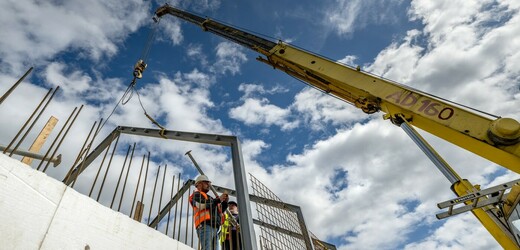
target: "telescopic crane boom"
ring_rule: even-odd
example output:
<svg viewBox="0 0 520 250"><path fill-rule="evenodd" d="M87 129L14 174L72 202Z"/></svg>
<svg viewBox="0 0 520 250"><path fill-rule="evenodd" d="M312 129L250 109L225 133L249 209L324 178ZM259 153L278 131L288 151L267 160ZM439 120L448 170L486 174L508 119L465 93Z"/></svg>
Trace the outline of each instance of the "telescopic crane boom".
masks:
<svg viewBox="0 0 520 250"><path fill-rule="evenodd" d="M485 190L480 190L478 186L473 186L468 180L460 178L436 153L412 127L419 128L515 172L520 174L520 123L513 118L504 118L476 111L424 92L412 88L333 61L283 42L273 42L222 23L165 5L156 10L156 16L161 17L168 14L178 17L199 26L205 31L211 32L260 53L258 60L301 80L323 91L355 106L369 115L382 110L384 119L388 119L405 130L452 183L452 189L459 197L453 200L439 204L439 208L449 207L448 216L464 211L471 211L497 241L506 249L520 249L520 229L514 226L520 219L510 215L515 211L520 212L520 206L516 206L520 200L520 180ZM499 197L489 198L488 194L500 193ZM511 192L504 196L505 190L512 187ZM454 209L457 204L466 204L466 206Z"/></svg>
<svg viewBox="0 0 520 250"><path fill-rule="evenodd" d="M385 113L384 117L400 125L397 115L402 114L410 124L494 162L520 174L520 122L510 118L490 117L470 111L465 108L429 94L414 89L335 62L313 53L301 49L281 41L276 43L224 24L205 18L166 5L157 9L156 14L159 17L169 14L180 18L200 26L205 31L209 31L262 54L256 59L299 79L300 79L325 92L349 103L353 104L364 112L369 114L381 111Z"/></svg>

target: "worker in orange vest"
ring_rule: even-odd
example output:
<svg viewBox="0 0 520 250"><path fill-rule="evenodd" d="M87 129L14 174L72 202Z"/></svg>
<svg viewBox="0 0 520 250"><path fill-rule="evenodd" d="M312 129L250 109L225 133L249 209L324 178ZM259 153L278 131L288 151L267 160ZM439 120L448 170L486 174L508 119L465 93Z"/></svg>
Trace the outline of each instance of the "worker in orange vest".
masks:
<svg viewBox="0 0 520 250"><path fill-rule="evenodd" d="M196 178L195 185L197 189L194 192L189 198L189 202L194 210L194 225L196 229L200 245L202 250L216 250L218 246L218 235L217 233L222 221L223 216L222 211L227 210L227 202L229 199L228 194L225 193L216 198L213 198L207 194L209 193L211 183L206 175L201 175Z"/></svg>

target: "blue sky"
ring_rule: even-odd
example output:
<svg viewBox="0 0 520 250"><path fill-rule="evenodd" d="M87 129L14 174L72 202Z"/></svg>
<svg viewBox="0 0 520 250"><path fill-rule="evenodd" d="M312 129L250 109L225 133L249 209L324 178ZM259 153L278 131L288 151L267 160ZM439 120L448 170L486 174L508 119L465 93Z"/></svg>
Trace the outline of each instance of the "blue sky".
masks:
<svg viewBox="0 0 520 250"><path fill-rule="evenodd" d="M453 197L448 182L426 158L401 129L381 119L381 112L369 116L351 106L315 90L298 81L255 60L258 55L172 16L164 16L161 21L147 61L148 67L136 86L147 112L168 129L236 135L241 139L246 170L268 186L283 200L302 207L309 229L320 238L335 244L341 249L501 249L496 242L470 213L441 221L436 221L437 203ZM364 70L436 95L498 115L518 119L520 64L520 4L514 0L494 1L439 0L389 1L334 0L326 1L216 1L174 1L170 4L277 40L281 39L308 50L350 65L360 65ZM151 17L155 9L165 2L117 1L60 1L44 2L23 0L0 2L0 63L0 93L4 93L30 66L35 67L34 73L0 106L1 122L0 142L7 145L49 87L61 86L62 90L46 114L58 116L63 123L74 106L86 105L71 133L65 142L64 156L75 157L92 123L102 117L106 118L130 82L133 66L142 53L152 24ZM124 136L123 143L139 142L139 154L151 149L154 153L153 165L168 164L168 174L182 172L185 178L195 178L195 171L183 154L190 149L216 185L234 187L229 154L223 149L191 144ZM423 134L462 177L485 187L512 180L519 177L492 163L427 134ZM118 125L150 127L135 95L126 105L120 106L101 131L99 141ZM60 179L68 169L62 168L50 169L48 174ZM90 189L86 181L78 186L79 191ZM125 156L122 152L113 162L122 162ZM89 170L84 176L95 176L95 170ZM63 159L70 164L74 159Z"/></svg>

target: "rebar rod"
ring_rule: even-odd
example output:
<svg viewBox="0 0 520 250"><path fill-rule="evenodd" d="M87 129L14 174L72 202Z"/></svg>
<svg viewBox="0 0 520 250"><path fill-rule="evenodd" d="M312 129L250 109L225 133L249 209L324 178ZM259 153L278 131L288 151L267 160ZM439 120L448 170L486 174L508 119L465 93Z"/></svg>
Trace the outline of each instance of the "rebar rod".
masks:
<svg viewBox="0 0 520 250"><path fill-rule="evenodd" d="M76 159L72 165L70 169L66 175L67 176L67 180L65 183L67 182L70 177L72 170L73 172L74 167L79 160L86 151L85 152L85 147L91 135L94 130L95 126L97 122L95 121L92 125L90 130L77 156ZM109 148L108 146L107 148Z"/></svg>
<svg viewBox="0 0 520 250"><path fill-rule="evenodd" d="M119 212L123 201L125 189L126 189L126 185L130 170L131 170L132 160L133 162L133 157L136 145L136 143L134 142L131 155L130 158L128 167L125 179L122 190L122 192L119 204L118 209L117 211Z"/></svg>
<svg viewBox="0 0 520 250"><path fill-rule="evenodd" d="M175 181L175 174L172 174L172 181L170 197L170 202L173 198L173 194ZM165 234L168 235L169 224L171 212L171 206L168 212L168 217L167 221L166 230Z"/></svg>
<svg viewBox="0 0 520 250"><path fill-rule="evenodd" d="M61 162L61 154L52 159L53 158L47 157L48 158L43 158L43 155L37 154L36 153L19 150L15 150L14 154L22 156L27 157L34 159L39 159L53 162L55 166L60 164ZM5 149L5 146L0 145L0 151ZM12 152L12 150L10 150L7 152Z"/></svg>
<svg viewBox="0 0 520 250"><path fill-rule="evenodd" d="M96 129L95 130L94 134L92 137L92 138L86 147L86 154L88 154L89 153L96 138L96 136L100 130L103 119L101 118ZM74 177L73 183L71 185L72 189L76 183L79 176L83 171L85 167L85 162L84 160L80 166L79 165L79 170ZM111 141L110 142L111 144ZM72 173L71 174L72 176Z"/></svg>
<svg viewBox="0 0 520 250"><path fill-rule="evenodd" d="M3 102L14 90L26 77L33 69L33 67L30 67L22 77L10 88L8 90L5 94L0 97L0 106Z"/></svg>
<svg viewBox="0 0 520 250"><path fill-rule="evenodd" d="M144 196L146 188L147 177L149 168L150 156L150 152L148 151L147 163L145 175L143 186L143 188L141 198L141 202L143 205L143 209L142 207L141 211L144 211Z"/></svg>
<svg viewBox="0 0 520 250"><path fill-rule="evenodd" d="M180 217L179 221L178 234L177 240L180 241L181 226L182 222L183 205L184 198L181 198L180 211L179 213Z"/></svg>
<svg viewBox="0 0 520 250"><path fill-rule="evenodd" d="M123 174L127 159L130 152L131 146L130 144L128 147L128 148L123 165L121 171L120 176L119 176L115 191L114 192L114 193L110 208L112 209L118 189L120 182L121 179Z"/></svg>
<svg viewBox="0 0 520 250"><path fill-rule="evenodd" d="M4 150L3 152L4 154L9 150L12 145L16 140L21 133L29 123L32 119L33 117L40 108L41 106L45 101L53 89L52 87L51 89L49 89L47 93L33 112L28 119L24 124L21 129L20 129L12 140ZM38 116L39 117L52 98L56 92L57 88L52 94L51 96L44 106L44 107L40 112ZM12 152L11 154L8 156L12 156ZM34 121L33 124L30 126L34 125Z"/></svg>
<svg viewBox="0 0 520 250"><path fill-rule="evenodd" d="M97 196L96 201L99 201L104 185L109 169L111 165L111 164L114 154L116 151L118 143L120 137L118 135L116 141L116 142L114 145L114 147L111 156L107 165L107 168L104 175L100 189ZM71 167L74 168L74 165Z"/></svg>
<svg viewBox="0 0 520 250"><path fill-rule="evenodd" d="M176 227L177 215L178 202L176 202L175 205L174 220L173 227L173 231L172 238L175 238ZM180 173L178 174L177 187L177 193L179 192L180 188L180 184L181 180L180 177Z"/></svg>
<svg viewBox="0 0 520 250"><path fill-rule="evenodd" d="M86 146L89 140L91 135L94 130L96 123L97 122L94 122L89 133L84 142L73 164L72 169L79 161L83 156L84 155L86 155ZM68 176L70 173L67 174L67 175Z"/></svg>
<svg viewBox="0 0 520 250"><path fill-rule="evenodd" d="M185 235L185 239L184 244L186 244L187 246L188 238L188 234L189 212L190 208L189 210L189 202L185 203L187 204L186 215L186 220ZM187 193L190 194L191 192L191 186L190 186Z"/></svg>
<svg viewBox="0 0 520 250"><path fill-rule="evenodd" d="M148 219L147 221L147 225L149 225L149 221L151 216L151 212L152 210L153 204L156 188L159 175L161 166L159 164L159 168L158 168L155 182L153 191L152 196L152 198L150 206Z"/></svg>
<svg viewBox="0 0 520 250"><path fill-rule="evenodd" d="M77 107L75 107L69 116L64 125L60 130L58 134L51 144L49 148L46 152L44 157L45 159L53 148L55 144L58 140L70 121L71 119L74 115L77 109ZM37 168L38 171L42 165L44 161L42 159L39 164Z"/></svg>
<svg viewBox="0 0 520 250"><path fill-rule="evenodd" d="M101 171L104 163L109 151L111 145L115 136L115 134L114 134L110 142L105 151L105 153L102 159L102 161L100 165L99 169L93 182L91 189L89 193L89 197L91 197L92 193L98 178ZM73 167L76 165L74 164L71 166Z"/></svg>
<svg viewBox="0 0 520 250"><path fill-rule="evenodd" d="M80 108L78 111L75 115L65 132L58 143L58 144L51 155L50 158L53 158L57 152L71 128L75 122L83 107L83 105L82 104ZM46 171L50 163L48 160L47 163L44 168L43 171L44 172Z"/></svg>
<svg viewBox="0 0 520 250"><path fill-rule="evenodd" d="M166 163L164 168L162 184L159 200L158 213L159 216L161 210L162 204L163 191L164 189L165 179L167 167ZM158 223L155 228L157 229L159 223Z"/></svg>
<svg viewBox="0 0 520 250"><path fill-rule="evenodd" d="M191 219L192 223L190 224L192 225L191 230L192 228L191 233L191 243L190 245L193 249L194 237L194 227L195 229L194 222L194 218L193 211L192 209L192 214Z"/></svg>
<svg viewBox="0 0 520 250"><path fill-rule="evenodd" d="M144 165L146 155L143 154L142 163L139 174L138 179L138 183L137 181L136 188L134 194L134 199L133 197L132 205L130 213L130 218L132 218L133 211L137 195L139 187L141 177Z"/></svg>

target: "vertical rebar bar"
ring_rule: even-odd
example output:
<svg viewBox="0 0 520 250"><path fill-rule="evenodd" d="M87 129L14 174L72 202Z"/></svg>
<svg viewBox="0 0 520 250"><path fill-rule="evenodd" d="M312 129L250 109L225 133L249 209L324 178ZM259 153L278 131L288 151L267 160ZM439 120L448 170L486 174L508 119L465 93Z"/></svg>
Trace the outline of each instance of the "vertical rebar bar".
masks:
<svg viewBox="0 0 520 250"><path fill-rule="evenodd" d="M141 198L141 203L143 204L143 208L140 210L144 212L144 196L146 188L147 177L149 168L150 156L150 152L148 152L147 163L145 175L143 186L143 188Z"/></svg>
<svg viewBox="0 0 520 250"><path fill-rule="evenodd" d="M155 182L153 191L152 196L151 204L150 205L149 214L147 222L147 225L149 225L149 221L151 216L151 212L152 210L153 204L156 188L157 183L160 171L161 166L159 164L159 168L158 168Z"/></svg>
<svg viewBox="0 0 520 250"><path fill-rule="evenodd" d="M189 209L190 211L189 207L189 205L190 207L189 202L187 202L186 217L185 239L184 244L188 245L187 244L188 240L188 232L189 216ZM191 192L191 186L189 186L188 191L188 196Z"/></svg>
<svg viewBox="0 0 520 250"><path fill-rule="evenodd" d="M191 219L191 230L192 228L191 233L191 243L190 245L193 249L194 237L194 227L195 229L194 222L194 218L193 209L190 209L192 214ZM190 203L189 205L191 205Z"/></svg>
<svg viewBox="0 0 520 250"><path fill-rule="evenodd" d="M82 104L80 108L78 111L75 115L73 119L63 135L58 143L58 144L49 158L54 158L54 157L61 145L68 133L70 129L73 125L74 124L76 119L80 113L83 107L83 105ZM51 161L49 160L45 166L43 170L43 172L45 172L49 165ZM43 163L43 160L42 161Z"/></svg>
<svg viewBox="0 0 520 250"><path fill-rule="evenodd" d="M133 159L134 151L135 151L136 143L134 142L131 155L130 158L128 167L124 183L123 185L122 192L118 208L118 212L119 212L122 204L125 190L127 181L131 167Z"/></svg>
<svg viewBox="0 0 520 250"><path fill-rule="evenodd" d="M170 203L173 198L174 185L175 181L175 174L172 174L172 181L170 197ZM169 224L170 218L172 208L170 205L170 208L168 212L168 218L166 228L166 233L164 234L168 235Z"/></svg>
<svg viewBox="0 0 520 250"><path fill-rule="evenodd" d="M41 106L45 101L53 89L51 87L47 93L33 112L25 123L12 140L4 150L3 153L5 154L16 140L21 133L29 123L32 119L33 117L40 108ZM39 113L37 117L30 126L29 131L30 131L32 127L41 115L49 103L52 99L57 90L58 90L59 86L54 91L49 99L45 104L43 108ZM12 156L12 152L11 154L8 156Z"/></svg>
<svg viewBox="0 0 520 250"><path fill-rule="evenodd" d="M137 195L139 187L141 177L143 168L144 166L145 156L147 155L143 155L142 162L142 163L139 174L138 178L138 182L137 182L135 191L134 196L132 203L132 205L130 213L130 218L132 218L133 211Z"/></svg>
<svg viewBox="0 0 520 250"><path fill-rule="evenodd" d="M10 88L8 90L5 94L0 97L0 106L3 102L14 90L26 77L33 69L33 67L30 67L30 69L26 71L26 73Z"/></svg>
<svg viewBox="0 0 520 250"><path fill-rule="evenodd" d="M76 106L69 116L64 125L60 130L58 134L51 144L51 145L47 151L46 152L43 158L45 159L56 143L67 126L69 122L75 113L77 109L77 107ZM42 159L39 164L37 168L37 170L39 170L43 163L45 161Z"/></svg>
<svg viewBox="0 0 520 250"><path fill-rule="evenodd" d="M70 178L70 176L76 164L79 160L82 155L83 155L85 146L87 143L91 135L94 130L96 123L95 121L92 125L87 137L84 142L84 143L81 148L76 159L72 165L70 169L66 174L67 178L65 182L66 184Z"/></svg>
<svg viewBox="0 0 520 250"><path fill-rule="evenodd" d="M96 136L100 130L103 119L101 118L96 129L94 134L92 137L91 141L87 144L85 155L88 155L93 144L96 138ZM82 163L75 175L74 178L73 182L71 186L72 187L74 187L75 183L76 183L79 176L83 171L85 167L86 161L82 161ZM74 171L70 173L72 175Z"/></svg>
<svg viewBox="0 0 520 250"><path fill-rule="evenodd" d="M159 199L158 214L159 215L162 208L161 205L162 207L162 200L164 187L165 181L166 172L167 168L167 167L166 163L165 166L163 176L162 185ZM159 224L160 224L160 220L159 222L156 226L155 229L157 229Z"/></svg>
<svg viewBox="0 0 520 250"><path fill-rule="evenodd" d="M107 155L108 155L109 150L112 144L113 140L116 135L115 132L112 137L108 146L107 147L101 163L98 171L95 178L90 191L89 193L89 197L91 197L92 193L98 178L101 171ZM73 164L73 168L74 166L76 164Z"/></svg>
<svg viewBox="0 0 520 250"><path fill-rule="evenodd" d="M100 189L97 196L96 201L99 201L104 185L109 169L111 165L112 160L115 152L116 152L118 143L120 136L117 136L116 142L114 145L113 151L109 160L108 165L107 163L107 168L104 175ZM74 168L74 165L73 166Z"/></svg>
<svg viewBox="0 0 520 250"><path fill-rule="evenodd" d="M128 149L126 155L121 171L120 176L119 176L115 191L114 192L114 193L110 208L112 209L118 189L122 175L123 174L127 159L130 152L131 146L130 144L128 147Z"/></svg>
<svg viewBox="0 0 520 250"><path fill-rule="evenodd" d="M178 200L175 204L174 220L173 227L173 231L172 238L175 238L176 226L177 216ZM176 191L177 195L180 189L180 184L181 180L180 177L180 173L178 174L177 187L177 193ZM182 197L181 198L182 200Z"/></svg>
<svg viewBox="0 0 520 250"><path fill-rule="evenodd" d="M177 240L180 241L181 227L182 221L183 205L184 197L183 197L182 196L181 200L179 216L180 216L179 220L178 235ZM183 195L184 196L184 193Z"/></svg>

